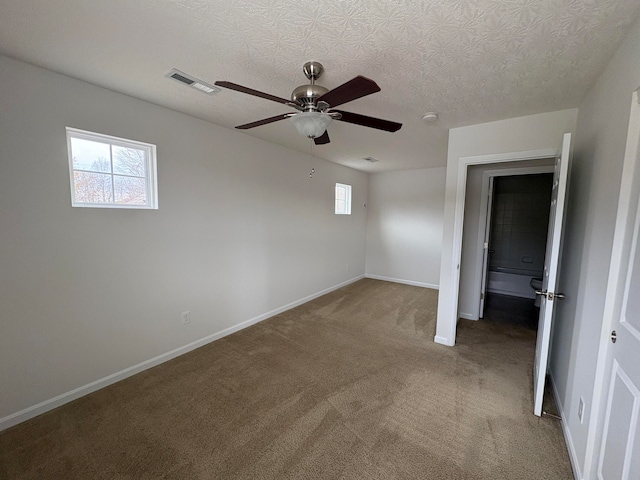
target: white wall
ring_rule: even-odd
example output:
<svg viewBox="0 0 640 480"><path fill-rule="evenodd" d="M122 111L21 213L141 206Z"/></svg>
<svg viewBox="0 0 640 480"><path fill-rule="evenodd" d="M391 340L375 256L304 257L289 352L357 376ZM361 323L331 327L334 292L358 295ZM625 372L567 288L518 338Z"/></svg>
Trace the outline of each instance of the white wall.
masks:
<svg viewBox="0 0 640 480"><path fill-rule="evenodd" d="M499 164L476 165L468 168L464 213L463 238L460 271L460 280L458 310L458 315L462 318L477 320L479 316L480 288L480 282L482 274L482 252L478 247L481 241L479 237L482 197L482 183L485 172L499 170L536 167L555 164L554 158L528 161L510 162Z"/></svg>
<svg viewBox="0 0 640 480"><path fill-rule="evenodd" d="M458 175L461 162L464 157L505 154L517 152L559 149L562 142L562 135L566 132L574 132L578 109L564 110L451 129L449 136L443 233L443 242L436 341L448 345L453 345L455 341L455 326L457 319L457 284L459 272L456 268L459 264L461 251L454 248L455 231L457 227L455 216Z"/></svg>
<svg viewBox="0 0 640 480"><path fill-rule="evenodd" d="M228 129L4 57L0 57L0 386L0 429L68 399L68 392L245 322L258 319L292 303L365 274L365 208L369 175L331 163L317 160L315 176L309 179L309 157ZM65 126L73 127L158 144L159 211L71 208ZM334 186L337 181L353 185L353 215L334 215ZM180 324L180 312L190 309L192 321L187 327ZM216 97L201 97L215 108ZM52 403L45 403L57 395L64 395Z"/></svg>
<svg viewBox="0 0 640 480"><path fill-rule="evenodd" d="M590 458L585 458L587 432L591 428L590 419L596 361L601 329L617 206L632 93L640 84L640 25L637 21L606 69L580 105L571 175L560 283L566 296L565 301L559 304L556 316L550 368L567 425L568 432L580 469L588 479ZM577 413L580 396L586 400L584 422L580 424Z"/></svg>
<svg viewBox="0 0 640 480"><path fill-rule="evenodd" d="M433 288L438 287L440 258L442 243L442 220L443 216L445 167L371 174L369 182L366 247L366 276L373 278L377 278Z"/></svg>

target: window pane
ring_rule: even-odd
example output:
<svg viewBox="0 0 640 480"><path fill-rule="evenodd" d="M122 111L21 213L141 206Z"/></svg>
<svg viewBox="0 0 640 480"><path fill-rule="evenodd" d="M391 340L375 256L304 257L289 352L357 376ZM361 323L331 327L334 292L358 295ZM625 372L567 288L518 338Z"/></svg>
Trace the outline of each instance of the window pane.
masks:
<svg viewBox="0 0 640 480"><path fill-rule="evenodd" d="M76 203L113 203L112 192L112 179L111 175L78 171L74 171L74 177L75 199Z"/></svg>
<svg viewBox="0 0 640 480"><path fill-rule="evenodd" d="M72 189L72 207L95 207L157 209L156 153L155 145L67 127L68 152Z"/></svg>
<svg viewBox="0 0 640 480"><path fill-rule="evenodd" d="M146 175L145 168L146 164L145 151L143 150L118 146L113 146L113 167L114 173L142 177Z"/></svg>
<svg viewBox="0 0 640 480"><path fill-rule="evenodd" d="M114 183L115 203L120 204L129 204L142 205L146 204L146 191L145 180L142 178L134 178L130 177L114 176Z"/></svg>
<svg viewBox="0 0 640 480"><path fill-rule="evenodd" d="M72 137L71 142L73 165L73 169L103 172L111 172L110 161L110 146L108 144Z"/></svg>
<svg viewBox="0 0 640 480"><path fill-rule="evenodd" d="M351 213L351 186L344 184L336 183L335 194L335 214L340 214L347 215Z"/></svg>

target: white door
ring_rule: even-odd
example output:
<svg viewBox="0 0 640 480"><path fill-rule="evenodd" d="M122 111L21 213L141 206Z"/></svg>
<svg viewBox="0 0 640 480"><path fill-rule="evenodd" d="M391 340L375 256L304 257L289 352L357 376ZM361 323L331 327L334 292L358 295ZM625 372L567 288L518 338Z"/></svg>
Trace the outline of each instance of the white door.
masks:
<svg viewBox="0 0 640 480"><path fill-rule="evenodd" d="M481 289L479 313L479 318L483 318L484 314L484 309L487 292L488 276L488 267L490 251L489 246L490 235L492 216L493 191L494 189L494 178L492 175L489 179L489 190L487 204L487 212L483 249L483 263L481 285Z"/></svg>
<svg viewBox="0 0 640 480"><path fill-rule="evenodd" d="M603 406L604 422L602 426L596 477L603 480L627 480L640 479L640 252L640 125L640 108L636 91L631 113L614 236L610 274L605 303L605 316L611 319L610 331L606 331L608 347L605 366L606 378L605 386L606 396Z"/></svg>
<svg viewBox="0 0 640 480"><path fill-rule="evenodd" d="M561 156L557 158L554 173L545 260L543 278L543 286L538 327L534 367L534 415L541 416L543 397L548 360L552 320L554 315L555 305L562 297L557 290L563 221L569 165L571 133L564 134Z"/></svg>

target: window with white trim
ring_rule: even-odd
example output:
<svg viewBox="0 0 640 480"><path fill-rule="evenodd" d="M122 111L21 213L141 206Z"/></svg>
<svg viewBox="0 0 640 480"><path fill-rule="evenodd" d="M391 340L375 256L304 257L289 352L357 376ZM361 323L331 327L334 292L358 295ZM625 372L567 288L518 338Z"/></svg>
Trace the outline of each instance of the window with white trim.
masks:
<svg viewBox="0 0 640 480"><path fill-rule="evenodd" d="M78 207L157 209L156 145L66 127L70 174L72 207Z"/></svg>
<svg viewBox="0 0 640 480"><path fill-rule="evenodd" d="M335 190L335 214L340 214L351 215L351 197L352 187L349 185L338 183L336 183Z"/></svg>

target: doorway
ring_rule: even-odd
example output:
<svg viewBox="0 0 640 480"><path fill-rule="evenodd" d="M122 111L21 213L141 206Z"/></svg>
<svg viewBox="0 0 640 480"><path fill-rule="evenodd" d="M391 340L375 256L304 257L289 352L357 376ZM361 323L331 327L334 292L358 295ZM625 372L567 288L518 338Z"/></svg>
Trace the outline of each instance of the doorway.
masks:
<svg viewBox="0 0 640 480"><path fill-rule="evenodd" d="M536 347L534 363L534 414L540 416L542 412L542 402L545 374L547 369L551 329L556 301L564 298L564 294L557 291L562 239L562 235L571 149L571 133L565 133L562 137L562 146L555 152L548 154L537 154L545 151L528 151L516 153L465 157L460 157L451 176L447 173L448 180L455 175L455 187L456 197L450 210L445 209L445 220L451 220L451 229L453 236L451 246L451 256L443 255L440 279L440 287L435 342L451 346L455 345L457 325L460 314L460 296L462 285L461 264L465 214L465 203L468 168L477 165L549 158L555 156L553 185L543 282L540 294L542 298L538 328L536 338Z"/></svg>
<svg viewBox="0 0 640 480"><path fill-rule="evenodd" d="M534 292L541 289L548 231L553 177L553 173L537 173L540 168L509 175L510 171L489 174L486 220L480 224L481 231L479 237L483 239L483 249L479 299L479 318L490 318L495 321L522 325L532 329L537 328L540 300Z"/></svg>
<svg viewBox="0 0 640 480"><path fill-rule="evenodd" d="M484 302L491 293L501 294L514 292L515 288L507 284L502 288L493 281L491 288L492 292L487 292L488 284L488 274L489 246L491 227L491 212L498 209L492 205L495 191L493 185L503 177L522 178L544 174L553 174L555 157L535 159L497 164L495 163L469 166L465 184L464 225L461 250L458 317L470 320L478 320L483 317ZM533 291L529 284L531 276L527 279L511 276L508 269L505 275L492 274L492 280L519 279L523 283L518 290L533 298ZM548 222L549 210L547 202L545 215Z"/></svg>

